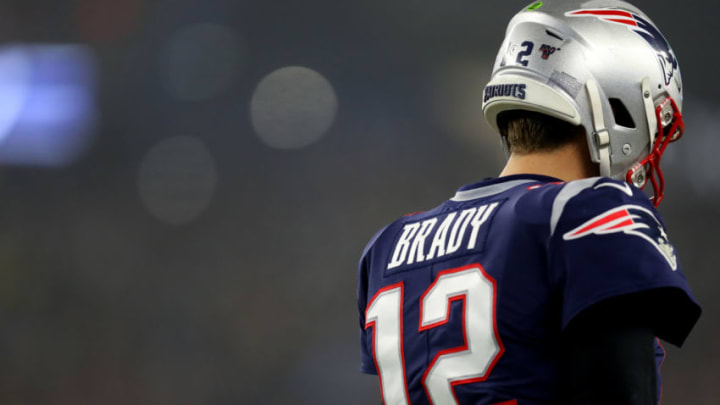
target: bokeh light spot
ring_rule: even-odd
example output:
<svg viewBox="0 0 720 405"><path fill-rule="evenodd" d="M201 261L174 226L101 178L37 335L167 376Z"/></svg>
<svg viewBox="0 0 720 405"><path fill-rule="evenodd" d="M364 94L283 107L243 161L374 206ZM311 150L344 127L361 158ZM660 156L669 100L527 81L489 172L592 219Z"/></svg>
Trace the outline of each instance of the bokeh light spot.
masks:
<svg viewBox="0 0 720 405"><path fill-rule="evenodd" d="M318 141L328 130L334 121L338 107L336 93L328 80L316 71L304 67L292 66L279 69L267 75L258 85L252 97L250 108L252 124L256 133L265 144L273 148L284 149L299 149Z"/></svg>
<svg viewBox="0 0 720 405"><path fill-rule="evenodd" d="M203 142L196 138L188 136L178 136L164 140L153 147L146 155L142 161L140 166L138 183L140 198L150 213L158 219L172 225L181 225L189 222L196 218L207 208L213 197L217 181L217 172L213 157Z"/></svg>

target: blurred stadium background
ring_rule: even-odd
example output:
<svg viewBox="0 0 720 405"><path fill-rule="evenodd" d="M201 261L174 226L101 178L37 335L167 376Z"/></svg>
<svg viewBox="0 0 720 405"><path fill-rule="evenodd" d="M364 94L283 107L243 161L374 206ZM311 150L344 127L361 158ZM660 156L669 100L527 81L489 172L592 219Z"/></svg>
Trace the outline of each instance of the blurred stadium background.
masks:
<svg viewBox="0 0 720 405"><path fill-rule="evenodd" d="M380 402L376 378L360 374L355 300L356 262L367 240L382 225L404 213L430 208L450 196L458 186L498 174L504 159L481 115L481 94L509 17L526 4L522 1L415 1L106 0L5 0L0 5L0 323L0 404L364 404ZM720 273L716 270L720 224L720 152L716 4L709 0L687 2L637 0L671 40L681 62L685 85L686 137L666 152L667 196L661 209L686 272L706 312L682 351L671 348L664 366L664 404L717 404L720 398L718 352L720 298L716 294Z"/></svg>

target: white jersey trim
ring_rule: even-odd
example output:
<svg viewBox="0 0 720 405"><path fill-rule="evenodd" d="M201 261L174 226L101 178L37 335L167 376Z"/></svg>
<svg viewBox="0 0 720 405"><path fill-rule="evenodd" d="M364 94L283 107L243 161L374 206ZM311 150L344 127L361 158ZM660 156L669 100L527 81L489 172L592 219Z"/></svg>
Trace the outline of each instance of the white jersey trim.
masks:
<svg viewBox="0 0 720 405"><path fill-rule="evenodd" d="M553 203L550 221L550 236L552 237L565 207L569 201L571 199L576 196L584 190L591 187L601 179L601 177L593 177L585 179L568 182L557 195Z"/></svg>
<svg viewBox="0 0 720 405"><path fill-rule="evenodd" d="M524 179L526 180L516 180L485 186L470 190L458 191L450 201L461 202L487 197L504 192L510 189L523 184L538 182L537 180Z"/></svg>

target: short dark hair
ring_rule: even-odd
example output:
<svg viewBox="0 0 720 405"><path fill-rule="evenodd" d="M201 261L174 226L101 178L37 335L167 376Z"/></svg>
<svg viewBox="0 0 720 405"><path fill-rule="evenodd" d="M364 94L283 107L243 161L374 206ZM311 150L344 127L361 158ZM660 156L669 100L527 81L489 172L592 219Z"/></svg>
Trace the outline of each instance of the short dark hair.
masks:
<svg viewBox="0 0 720 405"><path fill-rule="evenodd" d="M585 136L584 128L541 113L521 110L513 110L500 113L497 118L498 125L501 135L507 140L508 148L511 153L525 154L535 152L548 152L560 148L581 136Z"/></svg>

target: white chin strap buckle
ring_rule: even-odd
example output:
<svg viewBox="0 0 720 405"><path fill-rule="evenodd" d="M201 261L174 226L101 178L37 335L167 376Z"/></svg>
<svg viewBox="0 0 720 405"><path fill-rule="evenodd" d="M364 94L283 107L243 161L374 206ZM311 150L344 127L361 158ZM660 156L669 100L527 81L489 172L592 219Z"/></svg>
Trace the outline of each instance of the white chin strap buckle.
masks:
<svg viewBox="0 0 720 405"><path fill-rule="evenodd" d="M604 121L604 117L599 89L596 81L591 79L586 82L587 92L592 112L593 126L593 139L599 155L600 173L603 176L611 176L610 147L610 138L609 131L605 128Z"/></svg>

